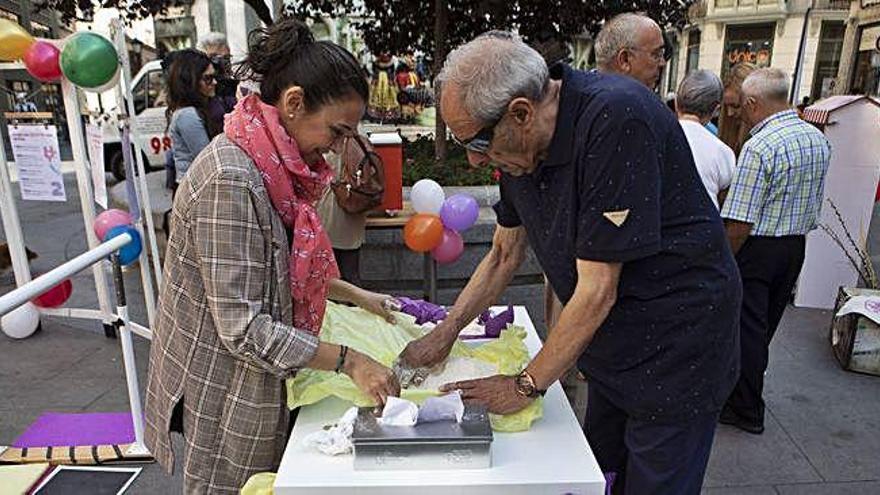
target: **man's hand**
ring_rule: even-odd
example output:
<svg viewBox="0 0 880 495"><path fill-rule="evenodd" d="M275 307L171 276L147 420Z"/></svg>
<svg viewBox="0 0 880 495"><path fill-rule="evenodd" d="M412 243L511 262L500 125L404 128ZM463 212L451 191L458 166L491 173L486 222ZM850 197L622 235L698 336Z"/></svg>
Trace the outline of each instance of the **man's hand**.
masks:
<svg viewBox="0 0 880 495"><path fill-rule="evenodd" d="M466 403L473 403L485 405L489 412L503 415L515 413L527 407L533 400L518 393L516 389L516 377L504 375L495 375L487 378L450 383L441 387L440 392L450 392L454 390L460 390L462 398Z"/></svg>
<svg viewBox="0 0 880 495"><path fill-rule="evenodd" d="M418 339L411 341L406 347L400 356L402 363L411 368L432 368L446 359L450 352L457 337L457 333L447 330L442 321L434 330Z"/></svg>

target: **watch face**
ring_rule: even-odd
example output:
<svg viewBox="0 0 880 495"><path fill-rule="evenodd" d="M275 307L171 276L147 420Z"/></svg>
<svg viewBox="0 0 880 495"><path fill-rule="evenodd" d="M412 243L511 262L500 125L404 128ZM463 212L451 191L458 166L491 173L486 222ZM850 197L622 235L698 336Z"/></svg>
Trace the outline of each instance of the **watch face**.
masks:
<svg viewBox="0 0 880 495"><path fill-rule="evenodd" d="M520 375L516 377L516 388L518 392L522 395L526 397L532 397L536 394L534 385L526 376Z"/></svg>

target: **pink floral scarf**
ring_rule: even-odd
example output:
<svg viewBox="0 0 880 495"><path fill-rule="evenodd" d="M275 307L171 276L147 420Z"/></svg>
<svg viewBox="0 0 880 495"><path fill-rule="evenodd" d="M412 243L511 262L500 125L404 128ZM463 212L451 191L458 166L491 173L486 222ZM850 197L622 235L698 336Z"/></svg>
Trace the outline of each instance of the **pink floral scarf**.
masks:
<svg viewBox="0 0 880 495"><path fill-rule="evenodd" d="M311 167L303 160L296 142L287 133L281 122L277 108L262 102L258 95L252 94L239 101L234 110L225 117L224 132L229 139L245 151L255 163L261 174L272 204L284 223L293 232L289 265L289 273L294 312L294 327L319 334L324 314L330 279L339 277L339 271L333 255L331 242L320 221L315 205L325 192L333 177L332 169L323 159Z"/></svg>

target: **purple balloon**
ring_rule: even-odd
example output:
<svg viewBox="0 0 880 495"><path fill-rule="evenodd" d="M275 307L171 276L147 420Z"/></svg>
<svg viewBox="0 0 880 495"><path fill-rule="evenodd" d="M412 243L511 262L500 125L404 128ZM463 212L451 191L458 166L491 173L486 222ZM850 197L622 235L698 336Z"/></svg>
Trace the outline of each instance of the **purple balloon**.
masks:
<svg viewBox="0 0 880 495"><path fill-rule="evenodd" d="M461 255L464 249L464 243L461 235L457 232L448 228L444 228L442 240L438 246L432 250L433 257L439 264L447 264L456 261Z"/></svg>
<svg viewBox="0 0 880 495"><path fill-rule="evenodd" d="M476 200L472 196L465 194L457 194L450 197L445 200L441 209L440 214L443 225L447 228L459 232L466 230L475 224L479 215L479 206Z"/></svg>

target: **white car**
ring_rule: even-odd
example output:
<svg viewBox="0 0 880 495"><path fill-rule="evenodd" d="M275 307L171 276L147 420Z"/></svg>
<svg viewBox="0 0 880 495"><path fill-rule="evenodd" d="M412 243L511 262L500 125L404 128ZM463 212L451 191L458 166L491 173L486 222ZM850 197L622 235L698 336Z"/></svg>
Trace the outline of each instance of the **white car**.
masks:
<svg viewBox="0 0 880 495"><path fill-rule="evenodd" d="M132 91L135 113L132 119L132 140L135 148L144 158L147 171L164 169L166 151L171 149L171 139L166 133L167 122L165 116L166 106L161 96L164 92L164 75L159 60L146 63L132 79ZM103 126L104 132L105 169L110 172L119 180L124 180L125 174L120 134L116 125L111 122Z"/></svg>

